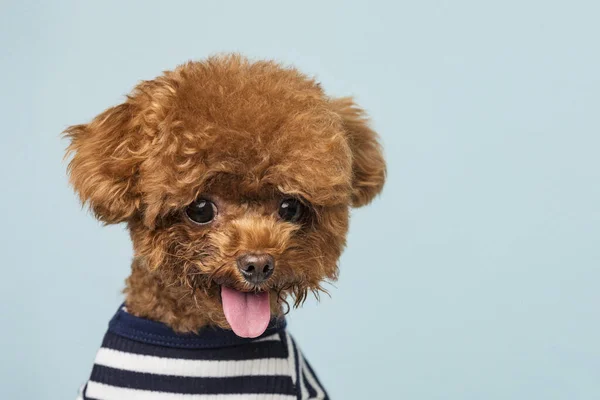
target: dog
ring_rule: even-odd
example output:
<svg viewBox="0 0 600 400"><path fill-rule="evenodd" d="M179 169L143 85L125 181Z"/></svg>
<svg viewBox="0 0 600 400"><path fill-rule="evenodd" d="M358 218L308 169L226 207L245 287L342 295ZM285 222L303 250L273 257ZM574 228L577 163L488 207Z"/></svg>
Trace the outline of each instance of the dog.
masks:
<svg viewBox="0 0 600 400"><path fill-rule="evenodd" d="M82 201L103 224L126 223L135 250L130 275L126 280L125 301L112 320L95 361L90 379L79 393L81 399L264 399L327 398L327 393L285 327L284 315L291 306L300 306L309 293L320 294L323 283L338 278L338 261L346 242L350 208L367 205L383 188L387 169L378 136L370 127L366 113L349 98L328 98L319 83L295 69L270 61L253 61L235 54L214 56L201 61L188 62L152 80L140 82L121 104L111 107L86 124L70 126L63 132L70 142L67 150L69 179Z"/></svg>

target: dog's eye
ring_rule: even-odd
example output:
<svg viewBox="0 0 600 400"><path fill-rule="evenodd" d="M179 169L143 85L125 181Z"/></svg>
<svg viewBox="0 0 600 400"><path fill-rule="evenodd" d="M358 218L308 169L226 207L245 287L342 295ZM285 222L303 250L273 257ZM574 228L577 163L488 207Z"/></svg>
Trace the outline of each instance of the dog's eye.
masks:
<svg viewBox="0 0 600 400"><path fill-rule="evenodd" d="M296 199L290 198L286 198L281 201L278 212L280 218L285 221L292 222L297 222L303 215L305 211L305 206L301 202Z"/></svg>
<svg viewBox="0 0 600 400"><path fill-rule="evenodd" d="M212 221L214 218L217 210L215 205L211 201L204 199L198 199L192 203L187 207L185 211L188 218L194 222L200 224L206 224Z"/></svg>

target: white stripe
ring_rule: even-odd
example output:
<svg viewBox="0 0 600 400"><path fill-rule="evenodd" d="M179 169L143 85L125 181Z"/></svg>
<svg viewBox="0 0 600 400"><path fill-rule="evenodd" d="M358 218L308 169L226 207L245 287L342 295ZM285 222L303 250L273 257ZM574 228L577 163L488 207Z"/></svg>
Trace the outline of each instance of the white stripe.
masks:
<svg viewBox="0 0 600 400"><path fill-rule="evenodd" d="M292 395L270 394L214 394L208 395L204 394L183 394L141 390L111 386L93 381L89 381L86 393L88 397L106 400L294 400L296 397Z"/></svg>
<svg viewBox="0 0 600 400"><path fill-rule="evenodd" d="M318 383L316 379L311 372L304 362L303 363L304 370L306 374L306 377L310 385L314 388L317 393L315 399L319 399L320 400L325 399L325 394L321 387Z"/></svg>
<svg viewBox="0 0 600 400"><path fill-rule="evenodd" d="M296 373L294 350L292 341L291 337L287 331L285 333L286 335L288 351L288 366L292 380L292 381L295 386L297 380Z"/></svg>
<svg viewBox="0 0 600 400"><path fill-rule="evenodd" d="M78 392L78 394L76 400L83 400L83 391L85 387L85 385L84 385L82 386L81 386Z"/></svg>
<svg viewBox="0 0 600 400"><path fill-rule="evenodd" d="M280 337L279 334L275 333L276 334L271 335L261 338L257 339L252 341L252 343L268 341L280 341Z"/></svg>
<svg viewBox="0 0 600 400"><path fill-rule="evenodd" d="M227 377L257 375L290 375L288 360L279 358L270 358L251 360L228 361L216 360L194 360L167 358L129 353L101 347L96 356L95 363L103 366L120 369L144 373L190 377Z"/></svg>

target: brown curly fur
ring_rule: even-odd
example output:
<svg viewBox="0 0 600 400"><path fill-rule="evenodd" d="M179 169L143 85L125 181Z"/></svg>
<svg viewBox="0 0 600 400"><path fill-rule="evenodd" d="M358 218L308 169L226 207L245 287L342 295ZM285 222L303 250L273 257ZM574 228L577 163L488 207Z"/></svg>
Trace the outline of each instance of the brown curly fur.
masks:
<svg viewBox="0 0 600 400"><path fill-rule="evenodd" d="M126 222L130 231L135 254L125 291L127 308L135 315L163 322L180 332L196 331L207 324L229 328L221 307L219 285L225 284L240 290L267 290L271 292L272 314L283 313L282 303L290 295L296 305L301 304L308 292L318 293L324 280L335 280L338 272L337 262L345 243L350 207L366 205L381 191L385 177L385 164L376 133L369 128L363 111L349 99L331 99L325 95L318 83L295 70L270 61L252 62L238 55L212 57L202 62L189 62L153 80L140 82L123 103L105 111L88 124L71 126L64 132L71 142L67 152L73 156L68 167L71 182L84 204L88 204L97 218L107 224ZM267 252L275 258L275 273L259 289L246 283L236 267L236 256L248 252ZM191 223L182 211L198 196L210 199L218 209L214 222L204 226ZM279 200L291 195L309 206L308 216L297 223L281 221L277 215Z"/></svg>

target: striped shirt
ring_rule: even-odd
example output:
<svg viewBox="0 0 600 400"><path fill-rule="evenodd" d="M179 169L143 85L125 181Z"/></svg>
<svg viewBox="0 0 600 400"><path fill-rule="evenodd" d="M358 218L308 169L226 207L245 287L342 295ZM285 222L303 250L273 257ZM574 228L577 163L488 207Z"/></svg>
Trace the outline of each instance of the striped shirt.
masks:
<svg viewBox="0 0 600 400"><path fill-rule="evenodd" d="M205 328L197 334L177 334L164 324L133 316L123 306L112 319L96 357L90 378L80 391L78 399L117 400L176 400L311 399L328 399L328 396L311 367L286 329L285 319L272 320L264 334L255 339L239 338L232 331L214 328Z"/></svg>

